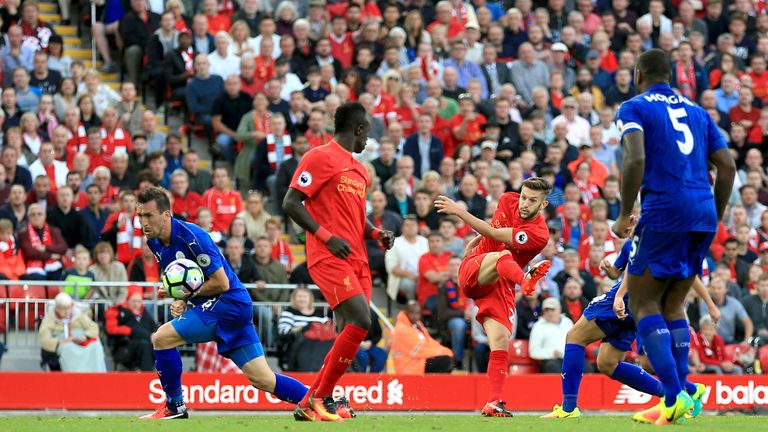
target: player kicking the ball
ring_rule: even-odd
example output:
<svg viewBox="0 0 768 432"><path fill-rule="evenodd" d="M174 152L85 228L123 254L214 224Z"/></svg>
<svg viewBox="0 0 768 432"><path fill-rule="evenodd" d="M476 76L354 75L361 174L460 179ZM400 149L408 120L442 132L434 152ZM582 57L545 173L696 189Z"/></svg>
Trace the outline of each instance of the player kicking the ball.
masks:
<svg viewBox="0 0 768 432"><path fill-rule="evenodd" d="M331 396L336 383L349 367L366 336L371 323L369 303L372 290L372 282L364 239L379 240L386 249L390 249L395 241L393 232L376 229L366 218L366 195L370 180L364 166L353 158L352 154L364 151L370 126L364 107L358 103L345 103L336 110L334 139L304 155L299 163L283 203L284 213L308 232L306 245L308 270L312 278L333 310L341 331L305 397L299 403L294 414L295 419L301 421L340 421L353 415L348 407L333 400Z"/></svg>
<svg viewBox="0 0 768 432"><path fill-rule="evenodd" d="M184 258L197 262L206 277L204 283L189 299L181 298L172 303L171 312L175 319L162 325L151 337L154 350L155 364L167 401L159 406L156 411L140 418L145 419L169 419L188 418L188 413L183 398L181 385L182 361L177 347L190 343L202 343L216 340L219 354L232 360L244 373L254 387L272 393L283 401L294 403L304 398L306 387L295 379L274 373L267 364L262 346L253 324L253 310L251 298L241 282L208 234L199 226L172 218L168 191L157 186L141 191L138 198L138 215L147 243L163 269L177 259ZM187 301L195 305L187 311ZM174 295L181 295L174 290Z"/></svg>
<svg viewBox="0 0 768 432"><path fill-rule="evenodd" d="M643 93L623 103L617 112L616 123L621 133L625 155L622 173L620 214L613 226L614 233L623 239L629 236L635 222L632 212L635 199L642 186L641 215L633 236L626 278L630 301L630 310L636 321L638 336L664 389L664 404L656 425L675 424L694 407L693 400L682 387L687 380L690 334L682 306L695 278L702 270L702 263L716 232L732 189L735 173L735 163L717 126L707 112L684 97L675 93L669 84L672 75L670 56L661 49L651 49L640 55L635 68L635 84ZM717 170L713 195L709 179L710 162Z"/></svg>
<svg viewBox="0 0 768 432"><path fill-rule="evenodd" d="M489 398L482 410L483 416L500 417L513 417L502 399L505 380L508 372L508 351L515 310L515 284L520 285L524 295L531 295L535 290L536 284L547 272L551 263L545 260L533 265L526 274L521 269L543 250L549 239L549 231L544 218L540 213L548 204L547 199L551 188L542 178L529 178L523 182L521 193L506 193L501 196L490 224L475 217L447 197L439 196L434 204L440 213L459 216L481 235L472 240L468 246L459 271L459 284L467 297L472 298L479 309L476 318L482 325L488 337L488 343L491 351L487 371L489 382Z"/></svg>
<svg viewBox="0 0 768 432"><path fill-rule="evenodd" d="M577 398L585 362L585 346L602 339L597 359L597 366L600 372L611 378L639 391L663 398L663 387L657 379L635 364L624 362L625 352L632 350L631 346L636 337L635 320L625 311L628 300L625 278L622 278L607 292L594 298L585 310L582 316L567 333L561 374L563 397L562 405L555 405L552 412L541 417L563 419L580 417L581 413L577 405ZM605 259L600 266L611 278L620 277L626 266L631 251L631 242L626 242L613 265ZM706 386L685 381L685 390L692 398L694 402L693 416L698 416L702 409L702 399ZM697 279L692 287L705 301L715 323L719 318L720 314L702 282ZM645 423L653 423L659 418L661 408L661 404L637 414L633 418L637 421Z"/></svg>

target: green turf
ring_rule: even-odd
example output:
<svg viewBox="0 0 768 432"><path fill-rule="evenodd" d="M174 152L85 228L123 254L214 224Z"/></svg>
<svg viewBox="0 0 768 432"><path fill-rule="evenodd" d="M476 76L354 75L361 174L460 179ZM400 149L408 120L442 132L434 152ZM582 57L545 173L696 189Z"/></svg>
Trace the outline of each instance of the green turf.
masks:
<svg viewBox="0 0 768 432"><path fill-rule="evenodd" d="M0 417L0 431L5 432L39 431L44 432L101 432L146 431L179 432L278 431L342 431L373 432L450 431L513 432L517 431L536 432L607 432L650 431L657 430L654 426L633 423L628 416L598 416L567 420L542 420L532 416L519 416L513 419L489 419L478 416L466 416L423 414L392 416L380 416L369 414L340 424L296 423L288 416L197 416L185 421L141 421L128 417L96 417L28 416ZM705 416L697 419L688 420L685 425L672 427L672 430L685 431L740 432L766 430L767 417L725 417Z"/></svg>

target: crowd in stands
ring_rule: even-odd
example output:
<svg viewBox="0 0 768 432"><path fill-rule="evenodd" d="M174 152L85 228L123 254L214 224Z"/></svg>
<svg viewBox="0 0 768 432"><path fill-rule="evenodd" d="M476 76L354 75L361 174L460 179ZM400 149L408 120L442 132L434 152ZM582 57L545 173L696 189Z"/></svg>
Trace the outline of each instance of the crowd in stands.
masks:
<svg viewBox="0 0 768 432"><path fill-rule="evenodd" d="M137 192L153 184L170 189L174 214L207 230L245 283L312 283L305 266L294 259L290 243L302 243L304 234L283 217L280 204L302 155L332 139L335 109L343 102L358 101L368 110L371 129L367 147L357 157L370 172L369 217L375 226L396 232L395 248L385 253L375 241L366 244L377 285L399 306L394 335L372 331L357 360L359 370L383 370L388 348L396 370L440 370L463 366L469 346L481 371L487 354L484 336L473 325L473 306L457 286L457 268L472 230L460 220L438 216L431 203L441 193L462 202L473 215L489 219L502 192L518 192L524 179L538 175L554 186L545 212L552 238L540 257L553 261L551 270L535 296L518 298L515 339L529 341L529 353L545 371L559 371L565 334L591 300L615 284L599 265L622 248L609 229L619 210L623 154L614 115L618 105L636 95L632 70L639 53L656 46L671 54L672 86L683 96L702 105L716 121L740 168L726 214L707 259L703 279L722 315L715 327L702 300L691 296L688 313L695 336L691 368L699 372L734 373L750 370L758 349L768 338L768 176L766 169L768 123L768 16L764 2L745 0L440 0L304 0L104 1L91 32L104 66L94 71L67 57L61 36L40 19L37 0L6 0L0 11L3 32L0 179L0 272L5 279L68 280L63 291L75 298L104 299L121 306L111 314L105 330L137 353L128 360L142 369L148 362L133 334L151 332L151 326L133 326L122 322L142 313L131 290L106 286L75 290L75 281L116 282L159 281L161 271L147 248L135 213ZM290 345L306 327L322 342L328 317L315 309L307 291L252 289L254 301L291 302L290 309L263 307L257 315L272 323L274 338L287 339L284 361L301 362ZM181 134L158 127L160 114L183 125ZM119 92L100 81L103 73L120 72ZM445 345L422 347L426 354L409 350L409 341L425 339ZM202 142L209 152L194 152L192 142Z"/></svg>

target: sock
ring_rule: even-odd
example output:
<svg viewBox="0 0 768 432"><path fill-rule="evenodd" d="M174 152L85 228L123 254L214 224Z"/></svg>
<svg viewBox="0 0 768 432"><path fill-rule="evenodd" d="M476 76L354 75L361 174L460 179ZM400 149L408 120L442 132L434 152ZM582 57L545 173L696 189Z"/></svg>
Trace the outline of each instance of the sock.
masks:
<svg viewBox="0 0 768 432"><path fill-rule="evenodd" d="M176 348L161 350L154 350L155 362L155 366L164 391L167 397L169 407L174 408L179 404L183 404L183 399L181 383L181 376L183 367L180 354Z"/></svg>
<svg viewBox="0 0 768 432"><path fill-rule="evenodd" d="M324 368L323 377L316 390L315 397L320 397L331 396L333 390L337 382L350 366L359 348L360 343L365 339L368 331L352 324L347 324L339 335L329 353L323 368Z"/></svg>
<svg viewBox="0 0 768 432"><path fill-rule="evenodd" d="M510 280L519 285L522 284L524 277L524 273L518 264L514 260L510 254L506 254L499 258L496 264L496 269L500 277Z"/></svg>
<svg viewBox="0 0 768 432"><path fill-rule="evenodd" d="M679 382L684 386L687 393L688 391L686 384L688 373L688 364L690 344L690 333L687 320L681 319L681 320L669 321L665 322L670 333L672 352L676 363L676 367ZM694 392L695 394L695 385Z"/></svg>
<svg viewBox="0 0 768 432"><path fill-rule="evenodd" d="M291 403L297 403L303 399L307 392L307 387L297 380L288 376L280 374L276 374L276 382L273 394L283 401Z"/></svg>
<svg viewBox="0 0 768 432"><path fill-rule="evenodd" d="M625 362L620 362L610 378L627 385L632 388L641 392L659 397L664 396L664 388L661 382L638 366Z"/></svg>
<svg viewBox="0 0 768 432"><path fill-rule="evenodd" d="M577 401L580 383L582 379L585 362L585 347L577 344L566 344L565 346L562 369L562 388L563 398L562 409L567 412L572 412L577 406Z"/></svg>
<svg viewBox="0 0 768 432"><path fill-rule="evenodd" d="M672 353L672 339L661 314L654 314L645 317L637 322L637 327L638 333L642 335L643 346L656 373L664 388L665 403L668 408L675 405L677 396L682 390L679 379L677 367L675 359Z"/></svg>
<svg viewBox="0 0 768 432"><path fill-rule="evenodd" d="M489 402L492 401L501 400L506 378L507 378L509 365L508 364L508 350L494 350L490 352L487 373L489 381Z"/></svg>
<svg viewBox="0 0 768 432"><path fill-rule="evenodd" d="M686 380L683 386L686 392L687 393L691 396L692 396L696 393L697 389L697 388L695 384L691 382Z"/></svg>

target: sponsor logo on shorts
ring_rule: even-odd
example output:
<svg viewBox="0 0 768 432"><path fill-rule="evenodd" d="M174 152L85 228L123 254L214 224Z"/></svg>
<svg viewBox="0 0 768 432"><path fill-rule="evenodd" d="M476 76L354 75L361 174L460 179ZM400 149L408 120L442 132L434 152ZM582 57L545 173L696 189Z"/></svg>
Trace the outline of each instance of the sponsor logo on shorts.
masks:
<svg viewBox="0 0 768 432"><path fill-rule="evenodd" d="M299 176L299 177L297 182L299 186L303 187L307 187L311 185L312 183L312 174L307 171L303 171Z"/></svg>

